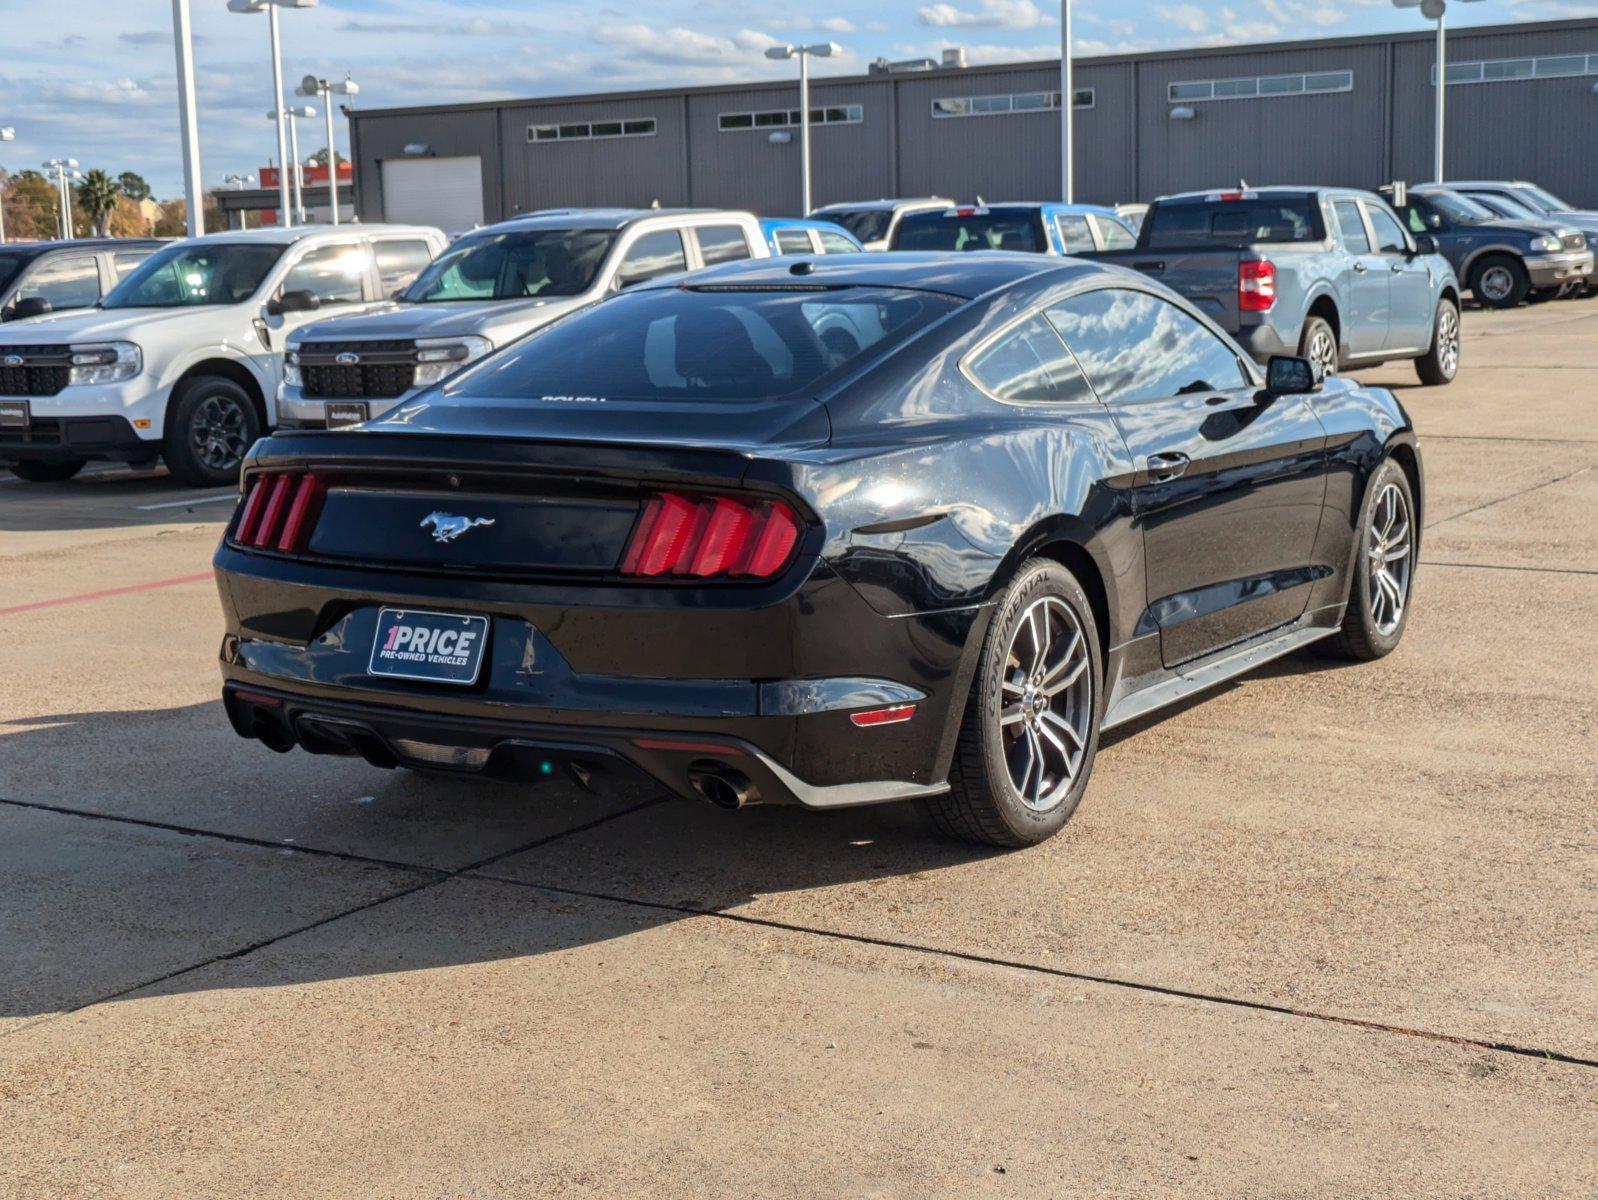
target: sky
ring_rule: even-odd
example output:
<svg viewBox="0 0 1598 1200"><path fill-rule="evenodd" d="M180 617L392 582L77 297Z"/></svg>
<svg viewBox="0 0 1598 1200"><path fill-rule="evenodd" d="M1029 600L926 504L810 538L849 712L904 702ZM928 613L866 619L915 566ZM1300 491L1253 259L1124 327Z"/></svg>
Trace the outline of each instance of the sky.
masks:
<svg viewBox="0 0 1598 1200"><path fill-rule="evenodd" d="M764 48L787 41L837 41L843 57L816 61L817 74L858 74L874 59L937 56L946 46L963 45L972 64L1058 57L1060 8L1047 0L655 0L647 6L562 0L321 0L317 8L282 11L285 89L308 73L356 80L360 108L727 82L793 75L793 65L765 59ZM87 168L140 172L162 199L182 194L170 0L0 0L0 125L15 128L16 141L0 144L0 164L13 171L68 155ZM1415 9L1396 10L1389 0L1074 0L1076 56L1417 29L1428 25ZM252 174L275 158L267 17L228 13L225 0L192 0L203 175L208 188L233 173ZM1598 0L1455 0L1449 27L1598 15ZM301 123L301 152L307 156L324 142L320 121ZM347 151L347 127L341 117L336 137Z"/></svg>

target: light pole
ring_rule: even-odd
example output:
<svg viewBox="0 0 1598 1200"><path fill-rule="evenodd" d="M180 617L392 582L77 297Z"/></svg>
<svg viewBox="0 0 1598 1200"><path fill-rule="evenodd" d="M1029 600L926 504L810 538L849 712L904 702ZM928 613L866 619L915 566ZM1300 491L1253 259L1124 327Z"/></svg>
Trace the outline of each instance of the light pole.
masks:
<svg viewBox="0 0 1598 1200"><path fill-rule="evenodd" d="M1065 203L1074 203L1074 126L1074 91L1072 57L1071 12L1071 0L1061 0L1061 72L1060 89L1061 120L1062 198Z"/></svg>
<svg viewBox="0 0 1598 1200"><path fill-rule="evenodd" d="M203 204L193 65L192 32L188 0L173 0L173 17L177 86L180 115L180 140L184 172L187 234L191 237L199 236L203 231Z"/></svg>
<svg viewBox="0 0 1598 1200"><path fill-rule="evenodd" d="M320 97L324 107L326 122L326 148L331 218L331 223L336 226L340 223L338 188L337 152L335 142L333 103L332 96L336 94L352 96L359 94L359 85L347 76L343 81L335 82L312 75L305 75L296 91L297 95L307 97Z"/></svg>
<svg viewBox="0 0 1598 1200"><path fill-rule="evenodd" d="M44 168L55 175L58 194L58 225L60 240L69 240L72 236L72 230L69 183L69 170L72 174L71 178L82 178L76 171L78 160L71 158L49 160L43 164Z"/></svg>
<svg viewBox="0 0 1598 1200"><path fill-rule="evenodd" d="M281 45L279 15L279 8L301 9L315 7L319 0L228 0L229 11L245 14L268 13L272 63L272 75L279 169L279 224L284 227L293 226L293 215L290 209L290 188L287 174L288 166L281 64Z"/></svg>
<svg viewBox="0 0 1598 1200"><path fill-rule="evenodd" d="M1433 178L1435 182L1441 183L1445 179L1444 151L1446 68L1446 44L1444 22L1447 0L1391 0L1395 7L1402 8L1419 7L1423 16L1436 21L1434 135ZM1475 2L1475 0L1455 0L1460 3Z"/></svg>
<svg viewBox="0 0 1598 1200"><path fill-rule="evenodd" d="M293 166L292 175L293 197L293 205L298 223L306 224L306 213L303 194L304 187L302 163L300 157L297 130L297 118L314 118L317 110L310 106L300 106L284 110L284 116L287 120L289 137L289 153ZM274 113L266 113L267 119L276 119Z"/></svg>
<svg viewBox="0 0 1598 1200"><path fill-rule="evenodd" d="M224 183L232 186L234 190L241 190L247 185L254 185L257 178L253 175L242 175L236 173L225 176ZM245 214L242 209L239 214L239 228L244 229L247 225Z"/></svg>
<svg viewBox="0 0 1598 1200"><path fill-rule="evenodd" d="M4 183L0 180L0 245L4 245L6 240L5 234L4 211ZM0 143L15 141L15 130L10 127L0 127Z"/></svg>
<svg viewBox="0 0 1598 1200"><path fill-rule="evenodd" d="M801 119L801 176L802 202L800 216L808 216L812 208L809 78L808 62L810 57L832 57L842 54L842 47L836 43L829 42L802 46L787 45L770 47L765 52L767 58L775 60L798 58L800 66L799 104Z"/></svg>

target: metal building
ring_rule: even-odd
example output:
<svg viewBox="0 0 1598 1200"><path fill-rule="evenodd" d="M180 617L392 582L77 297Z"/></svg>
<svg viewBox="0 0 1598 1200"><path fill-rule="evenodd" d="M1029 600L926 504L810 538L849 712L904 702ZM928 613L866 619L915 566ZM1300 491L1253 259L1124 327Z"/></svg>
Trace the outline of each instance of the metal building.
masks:
<svg viewBox="0 0 1598 1200"><path fill-rule="evenodd" d="M352 112L358 208L364 218L436 223L454 231L546 207L661 204L749 208L763 215L792 215L799 202L797 83L761 83ZM1433 38L1425 29L1412 33L1092 58L1076 62L1077 200L1109 203L1234 182L1374 186L1393 179L1424 180L1431 174ZM827 78L812 85L815 202L925 194L996 200L1055 198L1059 179L1058 62L1040 62ZM1598 208L1598 18L1455 30L1449 34L1447 160L1451 176L1531 178L1575 203Z"/></svg>

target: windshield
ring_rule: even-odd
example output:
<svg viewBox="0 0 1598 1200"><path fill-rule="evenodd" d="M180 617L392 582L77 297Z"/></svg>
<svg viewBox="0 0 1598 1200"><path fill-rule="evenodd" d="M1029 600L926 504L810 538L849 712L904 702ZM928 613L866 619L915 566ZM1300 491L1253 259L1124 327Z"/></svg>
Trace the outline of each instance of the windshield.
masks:
<svg viewBox="0 0 1598 1200"><path fill-rule="evenodd" d="M861 242L881 241L887 237L892 214L890 209L827 209L811 215L836 223L842 226Z"/></svg>
<svg viewBox="0 0 1598 1200"><path fill-rule="evenodd" d="M902 220L894 236L893 249L904 251L963 251L1004 250L1041 253L1047 249L1036 213L1031 210L947 210L912 214Z"/></svg>
<svg viewBox="0 0 1598 1200"><path fill-rule="evenodd" d="M474 235L458 242L424 271L402 297L411 303L519 299L538 296L575 296L591 287L617 235L615 231L562 228Z"/></svg>
<svg viewBox="0 0 1598 1200"><path fill-rule="evenodd" d="M1573 206L1544 189L1532 184L1523 184L1516 187L1517 194L1526 198L1546 213L1573 211Z"/></svg>
<svg viewBox="0 0 1598 1200"><path fill-rule="evenodd" d="M810 391L829 376L868 361L959 304L951 297L891 289L861 288L772 291L668 288L631 292L544 328L445 387L448 395L467 397L579 398L588 403L627 399L736 402L770 400Z"/></svg>
<svg viewBox="0 0 1598 1200"><path fill-rule="evenodd" d="M1481 204L1463 195L1452 192L1430 192L1418 197L1452 224L1469 225L1495 219L1497 215Z"/></svg>
<svg viewBox="0 0 1598 1200"><path fill-rule="evenodd" d="M1474 194L1471 198L1501 217L1517 220L1539 221L1546 215L1517 200L1498 194L1479 194Z"/></svg>
<svg viewBox="0 0 1598 1200"><path fill-rule="evenodd" d="M102 302L104 309L149 307L164 308L230 305L245 302L256 293L287 247L280 244L178 244L159 251L125 278Z"/></svg>
<svg viewBox="0 0 1598 1200"><path fill-rule="evenodd" d="M1237 247L1251 244L1319 241L1323 236L1316 206L1309 196L1283 196L1265 198L1182 201L1155 204L1146 218L1142 233L1145 249L1222 246Z"/></svg>
<svg viewBox="0 0 1598 1200"><path fill-rule="evenodd" d="M22 256L13 254L0 254L0 292L4 291L15 277L27 260Z"/></svg>

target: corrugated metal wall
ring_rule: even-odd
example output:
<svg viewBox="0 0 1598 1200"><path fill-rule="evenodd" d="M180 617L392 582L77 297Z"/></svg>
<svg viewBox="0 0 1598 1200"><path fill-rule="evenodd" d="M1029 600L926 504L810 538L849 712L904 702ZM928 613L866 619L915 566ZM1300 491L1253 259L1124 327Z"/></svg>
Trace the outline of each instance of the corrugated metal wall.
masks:
<svg viewBox="0 0 1598 1200"><path fill-rule="evenodd" d="M1076 110L1077 199L1105 203L1237 182L1374 186L1396 177L1420 182L1431 175L1433 42L1426 36L1402 36L1082 61L1076 86L1094 89L1094 106ZM793 214L799 206L799 137L773 144L766 129L721 131L720 113L798 107L796 83L771 84L355 114L359 204L367 220L382 217L380 162L418 144L439 156L480 154L488 220L550 206L680 204L748 208L765 215ZM815 127L812 136L815 203L896 195L944 194L960 199L1048 199L1058 195L1059 117L1051 111L934 119L934 99L1050 91L1058 86L1057 68L1047 63L817 82L812 88L812 107L859 104L862 122ZM1449 174L1455 176L1530 177L1579 204L1598 207L1598 75L1450 86L1448 135ZM1598 19L1452 33L1450 61L1598 52ZM1178 81L1352 70L1352 92L1196 102L1192 120L1172 120L1168 85ZM654 117L653 137L529 143L529 124Z"/></svg>

